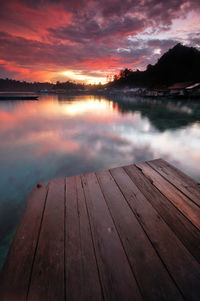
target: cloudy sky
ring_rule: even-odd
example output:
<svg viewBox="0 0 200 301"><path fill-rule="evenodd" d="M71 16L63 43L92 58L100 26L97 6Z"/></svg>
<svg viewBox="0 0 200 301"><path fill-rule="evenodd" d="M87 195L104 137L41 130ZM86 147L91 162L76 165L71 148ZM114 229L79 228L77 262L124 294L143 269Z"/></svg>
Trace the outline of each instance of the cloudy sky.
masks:
<svg viewBox="0 0 200 301"><path fill-rule="evenodd" d="M107 76L115 74L125 67L144 70L149 63L154 64L163 53L179 42L189 46L200 47L200 0L184 0L122 0L44 0L1 0L0 15L0 77L32 81L44 81L69 80L82 81L90 83L105 82Z"/></svg>

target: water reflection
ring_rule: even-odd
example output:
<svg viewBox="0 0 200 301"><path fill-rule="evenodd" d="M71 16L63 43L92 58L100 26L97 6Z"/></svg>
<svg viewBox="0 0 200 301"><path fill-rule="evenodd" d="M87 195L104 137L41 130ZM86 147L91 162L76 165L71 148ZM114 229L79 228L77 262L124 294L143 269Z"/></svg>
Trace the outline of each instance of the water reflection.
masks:
<svg viewBox="0 0 200 301"><path fill-rule="evenodd" d="M87 96L71 97L50 95L41 97L39 101L19 102L0 102L0 196L0 266L3 261L24 207L26 199L31 189L38 182L47 183L51 178L68 176L128 164L139 161L148 160L160 157L164 158L200 181L200 102L183 102L136 99L131 100L127 98L109 99L102 97Z"/></svg>

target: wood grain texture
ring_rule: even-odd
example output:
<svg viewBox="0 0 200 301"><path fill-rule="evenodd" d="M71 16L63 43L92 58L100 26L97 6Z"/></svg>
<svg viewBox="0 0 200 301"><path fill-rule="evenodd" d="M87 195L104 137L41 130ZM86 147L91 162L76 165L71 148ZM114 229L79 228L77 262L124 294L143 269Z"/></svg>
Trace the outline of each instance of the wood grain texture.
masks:
<svg viewBox="0 0 200 301"><path fill-rule="evenodd" d="M200 250L199 189L194 181L163 160L155 160L148 162L89 174L51 181L48 186L33 190L26 209L17 231L2 272L0 278L0 301L63 301L67 300L72 301L90 301L165 300L200 300Z"/></svg>
<svg viewBox="0 0 200 301"><path fill-rule="evenodd" d="M167 162L162 159L159 159L147 162L148 164L158 172L167 180L181 191L188 197L192 200L199 206L200 206L200 187L197 182L190 177L185 174Z"/></svg>
<svg viewBox="0 0 200 301"><path fill-rule="evenodd" d="M180 212L184 215L200 230L200 208L174 186L170 183L157 172L150 166L146 163L137 163L136 166L141 169L141 170L146 177L150 179L150 180L153 184L163 195L167 197L167 199L171 201L174 206L177 207Z"/></svg>
<svg viewBox="0 0 200 301"><path fill-rule="evenodd" d="M85 199L80 177L80 176L66 178L66 218L65 222L66 228L66 241L65 245L66 263L66 299L72 301L80 300L87 301L87 300L96 301L103 300L97 266L94 251L91 232L85 203Z"/></svg>
<svg viewBox="0 0 200 301"><path fill-rule="evenodd" d="M181 212L151 183L149 179L145 177L145 176L137 167L133 165L128 171L129 176L131 177L135 184L140 190L150 203L164 220L191 253L197 260L200 264L200 232Z"/></svg>
<svg viewBox="0 0 200 301"><path fill-rule="evenodd" d="M183 300L183 299L176 286L161 261L152 245L126 201L111 175L108 171L97 172L98 179L112 216L116 227L129 260L131 266L145 300ZM123 169L114 170L114 175L117 171L119 178L123 177Z"/></svg>
<svg viewBox="0 0 200 301"><path fill-rule="evenodd" d="M46 300L50 301L53 300L64 301L64 227L64 179L50 181L49 187L49 191L46 204L38 245L34 264L29 292L28 296L28 300L35 301L42 301Z"/></svg>
<svg viewBox="0 0 200 301"><path fill-rule="evenodd" d="M198 300L200 297L199 285L200 287L200 266L196 260L192 256L164 221L155 209L151 205L142 193L134 183L134 175L128 172L133 168L130 166L125 168L127 175L124 170L123 177L118 177L116 171L114 177L118 184L128 203L137 217L140 223L166 267L182 293L188 300ZM110 172L114 173L114 170ZM120 174L122 174L122 170Z"/></svg>
<svg viewBox="0 0 200 301"><path fill-rule="evenodd" d="M39 189L33 189L28 201L27 206L16 233L1 274L0 285L0 300L3 301L22 301L26 300L34 257L34 255L38 239L44 206L47 193L47 187L43 187Z"/></svg>
<svg viewBox="0 0 200 301"><path fill-rule="evenodd" d="M91 226L95 249L104 295L105 300L121 301L122 300L142 300L137 284L133 275L126 256L109 212L95 174L91 174L93 173L82 176L82 181L85 193L86 202L89 214L89 218Z"/></svg>

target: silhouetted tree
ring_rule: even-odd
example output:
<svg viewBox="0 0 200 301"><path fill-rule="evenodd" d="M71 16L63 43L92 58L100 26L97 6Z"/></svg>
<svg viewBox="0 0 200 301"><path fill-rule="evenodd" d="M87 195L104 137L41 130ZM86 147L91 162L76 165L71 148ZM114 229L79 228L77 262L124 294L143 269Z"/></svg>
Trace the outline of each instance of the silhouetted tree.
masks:
<svg viewBox="0 0 200 301"><path fill-rule="evenodd" d="M107 86L114 87L122 87L126 85L133 86L144 86L149 87L157 85L165 85L167 86L177 82L196 82L200 81L200 51L192 47L183 46L183 45L179 43L171 49L164 54L158 61L155 65L148 64L146 71L140 71L138 70L135 72L130 69L121 70L118 78L115 76L114 81Z"/></svg>

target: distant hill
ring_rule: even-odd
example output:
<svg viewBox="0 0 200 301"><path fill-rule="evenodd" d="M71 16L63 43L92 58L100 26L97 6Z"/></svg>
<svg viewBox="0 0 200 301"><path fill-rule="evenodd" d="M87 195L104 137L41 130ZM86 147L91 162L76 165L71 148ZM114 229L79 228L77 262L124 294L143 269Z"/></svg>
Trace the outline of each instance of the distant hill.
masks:
<svg viewBox="0 0 200 301"><path fill-rule="evenodd" d="M155 65L148 65L146 71L133 71L129 69L125 69L121 71L119 76L111 83L110 82L110 87L118 87L127 85L130 86L142 86L146 87L157 86L168 86L178 82L200 82L200 51L192 47L188 47L183 45L179 43L171 49L168 50L158 61Z"/></svg>
<svg viewBox="0 0 200 301"><path fill-rule="evenodd" d="M44 89L50 90L59 89L74 90L83 89L84 87L84 85L80 84L78 84L68 81L62 83L58 82L55 84L50 83L46 82L43 83L39 82L31 82L21 81L10 79L4 79L0 78L0 91L38 91Z"/></svg>
<svg viewBox="0 0 200 301"><path fill-rule="evenodd" d="M126 86L135 87L156 87L169 86L178 82L200 82L200 51L192 47L184 46L180 43L168 50L158 61L155 65L148 65L146 71L134 71L130 69L123 69L118 76L116 74L114 81L102 86L94 85L95 86L79 84L68 81L63 83L59 82L55 84L49 83L44 83L36 82L32 83L24 81L20 81L9 79L0 79L0 90L29 91L38 91L42 89L46 89L50 90L59 89L72 90L76 91L87 87L90 91L94 91L106 86L110 88L121 88Z"/></svg>
<svg viewBox="0 0 200 301"><path fill-rule="evenodd" d="M4 79L0 78L0 91L38 91L42 89L52 89L53 87L54 86L50 83L44 83L36 82L32 83L24 81L20 81L11 79Z"/></svg>

